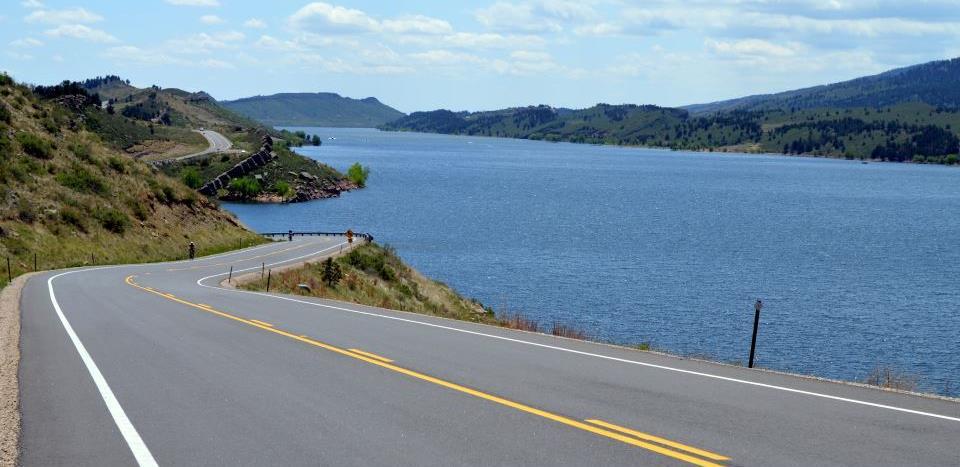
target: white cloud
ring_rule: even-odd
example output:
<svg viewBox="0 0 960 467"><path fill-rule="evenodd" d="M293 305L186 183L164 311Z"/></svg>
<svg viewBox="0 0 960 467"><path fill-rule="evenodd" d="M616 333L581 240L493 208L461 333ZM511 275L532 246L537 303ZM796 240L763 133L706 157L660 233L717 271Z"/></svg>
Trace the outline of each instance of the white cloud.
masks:
<svg viewBox="0 0 960 467"><path fill-rule="evenodd" d="M521 50L519 51L515 51L510 54L510 56L512 59L524 61L551 61L552 59L551 54L544 52L537 52Z"/></svg>
<svg viewBox="0 0 960 467"><path fill-rule="evenodd" d="M486 8L479 9L474 12L474 16L480 23L489 28L503 31L520 32L558 32L564 30L565 26L571 24L575 25L597 20L600 16L594 8L588 2L563 0L539 0L515 3L504 1L499 1Z"/></svg>
<svg viewBox="0 0 960 467"><path fill-rule="evenodd" d="M216 15L204 15L199 19L202 23L211 25L224 23L224 20Z"/></svg>
<svg viewBox="0 0 960 467"><path fill-rule="evenodd" d="M545 46L548 42L540 36L532 35L505 35L497 33L484 33L458 32L452 34L428 37L408 35L398 37L398 41L402 44L415 45L425 47L447 47L471 49L495 49L538 48Z"/></svg>
<svg viewBox="0 0 960 467"><path fill-rule="evenodd" d="M448 34L453 32L452 26L446 21L421 15L412 15L400 17L396 19L389 19L382 21L381 26L383 31L394 33L438 34Z"/></svg>
<svg viewBox="0 0 960 467"><path fill-rule="evenodd" d="M717 55L724 56L742 58L775 57L791 57L797 55L802 47L796 43L784 45L775 44L768 41L757 39L748 39L732 41L720 41L712 39L707 39L705 43L707 49Z"/></svg>
<svg viewBox="0 0 960 467"><path fill-rule="evenodd" d="M165 42L166 49L178 54L210 54L217 50L237 48L239 42L245 39L245 35L238 31L227 31L210 34L211 33L200 33L172 39Z"/></svg>
<svg viewBox="0 0 960 467"><path fill-rule="evenodd" d="M267 27L267 24L263 21L259 19L255 18L251 18L243 23L244 27L255 29L263 29Z"/></svg>
<svg viewBox="0 0 960 467"><path fill-rule="evenodd" d="M427 51L409 54L409 57L415 61L425 64L446 66L453 65L457 65L467 63L483 63L486 61L478 56L471 54L459 52L454 52L441 49L437 49Z"/></svg>
<svg viewBox="0 0 960 467"><path fill-rule="evenodd" d="M39 0L23 0L25 1L21 1L21 5L25 8L34 9L42 8L44 7L43 3Z"/></svg>
<svg viewBox="0 0 960 467"><path fill-rule="evenodd" d="M301 8L290 17L290 22L296 26L330 32L356 32L373 31L379 29L379 23L362 11L345 7L332 5L321 2L312 2Z"/></svg>
<svg viewBox="0 0 960 467"><path fill-rule="evenodd" d="M180 6L187 6L210 7L216 7L220 5L218 0L165 0L168 4Z"/></svg>
<svg viewBox="0 0 960 467"><path fill-rule="evenodd" d="M25 17L25 21L29 23L60 24L87 24L101 21L104 18L83 8L69 8L61 10L38 10L33 12Z"/></svg>
<svg viewBox="0 0 960 467"><path fill-rule="evenodd" d="M44 45L43 42L31 37L23 38L12 41L10 45L14 47L23 48L38 47Z"/></svg>
<svg viewBox="0 0 960 467"><path fill-rule="evenodd" d="M15 60L24 61L31 60L35 57L29 54L25 54L13 51L7 51L6 54L9 57Z"/></svg>
<svg viewBox="0 0 960 467"><path fill-rule="evenodd" d="M61 25L56 28L46 30L45 34L51 37L61 38L66 37L74 38L92 42L108 43L117 42L117 39L105 31L91 28L85 25L79 24L73 24L71 25Z"/></svg>

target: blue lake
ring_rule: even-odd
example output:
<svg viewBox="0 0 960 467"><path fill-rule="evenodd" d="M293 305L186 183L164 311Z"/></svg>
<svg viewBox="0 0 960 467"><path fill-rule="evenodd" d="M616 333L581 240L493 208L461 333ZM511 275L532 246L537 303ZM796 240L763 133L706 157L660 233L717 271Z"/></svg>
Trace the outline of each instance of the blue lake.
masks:
<svg viewBox="0 0 960 467"><path fill-rule="evenodd" d="M299 151L342 170L357 161L372 169L367 188L334 199L287 205L225 205L257 231L323 230L371 232L419 270L500 311L520 311L546 324L558 321L579 326L596 338L623 343L648 342L664 351L746 363L756 298L764 299L756 366L861 381L876 366L891 366L919 376L924 390L957 395L960 387L960 171L956 168L770 156L676 152L490 138L382 132L366 129L305 128L324 137L324 146Z"/></svg>

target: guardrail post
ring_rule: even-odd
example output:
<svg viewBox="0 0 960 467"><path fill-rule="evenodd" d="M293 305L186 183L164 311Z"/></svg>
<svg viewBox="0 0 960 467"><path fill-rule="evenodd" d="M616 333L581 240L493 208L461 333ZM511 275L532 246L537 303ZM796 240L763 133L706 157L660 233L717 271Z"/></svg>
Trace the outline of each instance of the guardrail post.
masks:
<svg viewBox="0 0 960 467"><path fill-rule="evenodd" d="M228 277L228 283L232 283L232 277L233 267L231 264Z"/></svg>
<svg viewBox="0 0 960 467"><path fill-rule="evenodd" d="M270 284L271 280L272 270L269 270L267 274L266 291L267 292L269 292L270 288Z"/></svg>
<svg viewBox="0 0 960 467"><path fill-rule="evenodd" d="M758 299L755 304L755 317L749 357L748 364L748 368L753 368L755 351L757 335L761 309L763 305L761 299Z"/></svg>
<svg viewBox="0 0 960 467"><path fill-rule="evenodd" d="M261 280L263 280L265 272L265 263L266 262L262 263L261 276Z"/></svg>
<svg viewBox="0 0 960 467"><path fill-rule="evenodd" d="M37 253L34 253L33 257L34 261L33 263L34 265L33 271L35 272L38 270L37 263Z"/></svg>
<svg viewBox="0 0 960 467"><path fill-rule="evenodd" d="M8 279L8 283L12 283L12 272L11 267L10 258L11 257L7 256L6 261L7 265Z"/></svg>

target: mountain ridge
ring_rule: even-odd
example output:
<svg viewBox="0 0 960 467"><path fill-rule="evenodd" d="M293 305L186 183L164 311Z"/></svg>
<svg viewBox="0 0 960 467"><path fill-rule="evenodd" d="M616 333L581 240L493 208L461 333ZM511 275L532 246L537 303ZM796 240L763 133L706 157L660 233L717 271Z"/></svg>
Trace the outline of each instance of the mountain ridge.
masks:
<svg viewBox="0 0 960 467"><path fill-rule="evenodd" d="M260 95L218 102L224 107L268 126L358 127L375 127L405 116L405 114L383 103L375 97L356 99L329 92L286 92L267 95Z"/></svg>

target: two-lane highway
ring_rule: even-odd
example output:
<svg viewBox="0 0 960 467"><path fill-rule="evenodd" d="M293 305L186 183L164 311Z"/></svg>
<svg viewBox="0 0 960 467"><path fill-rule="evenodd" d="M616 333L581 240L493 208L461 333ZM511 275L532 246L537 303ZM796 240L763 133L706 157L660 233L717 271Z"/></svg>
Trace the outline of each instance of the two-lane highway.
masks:
<svg viewBox="0 0 960 467"><path fill-rule="evenodd" d="M23 425L21 465L475 465L960 465L960 403L688 360L450 320L310 298L264 294L218 287L229 270L259 272L262 263L276 265L340 251L344 238L296 239L188 262L51 272L31 278L23 292L21 385Z"/></svg>
<svg viewBox="0 0 960 467"><path fill-rule="evenodd" d="M195 130L196 132L201 134L208 142L208 148L199 152L178 157L174 159L180 161L209 154L226 151L231 149L233 144L230 140L218 132L210 130Z"/></svg>

